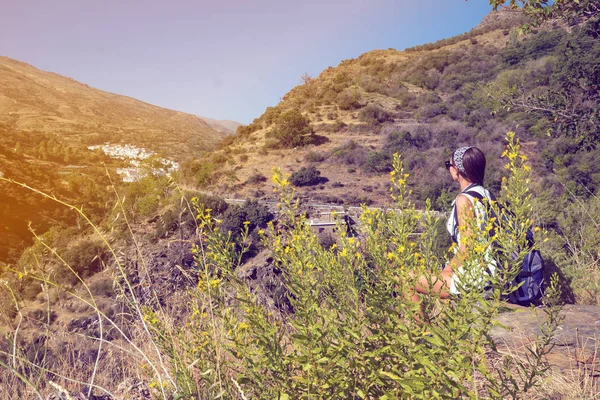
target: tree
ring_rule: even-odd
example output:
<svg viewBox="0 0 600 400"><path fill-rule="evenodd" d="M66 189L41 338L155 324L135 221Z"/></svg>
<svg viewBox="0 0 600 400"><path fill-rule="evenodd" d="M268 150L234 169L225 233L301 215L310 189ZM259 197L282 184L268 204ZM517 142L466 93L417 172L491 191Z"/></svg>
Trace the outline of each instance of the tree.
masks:
<svg viewBox="0 0 600 400"><path fill-rule="evenodd" d="M303 146L312 143L314 140L314 132L308 119L303 116L299 110L295 109L291 109L281 114L277 119L275 128L272 135L277 138L281 147L290 147Z"/></svg>
<svg viewBox="0 0 600 400"><path fill-rule="evenodd" d="M510 7L514 8L521 7L526 15L532 17L534 24L537 25L552 19L562 19L569 23L583 22L584 23L591 20L597 20L600 16L600 4L595 0L555 0L551 2L550 0L510 0ZM495 10L504 5L506 0L491 0L490 3Z"/></svg>
<svg viewBox="0 0 600 400"><path fill-rule="evenodd" d="M597 38L596 31L592 22L587 22L584 26L571 33L565 33L562 37L553 39L555 43L548 52L544 43L538 46L537 42L544 41L544 36L551 36L550 34L540 35L528 42L527 48L521 51L531 52L530 58L534 58L542 54L551 54L555 60L548 73L538 71L536 75L538 84L534 86L527 85L528 77L521 69L503 71L495 80L487 86L486 94L505 110L519 109L545 119L552 125L552 131L555 136L565 136L575 139L582 148L595 148L600 141L600 42ZM524 56L520 55L508 64L518 64ZM506 53L512 54L511 49L507 49Z"/></svg>
<svg viewBox="0 0 600 400"><path fill-rule="evenodd" d="M548 35L548 42L540 44L542 49L552 48L556 61L554 70L550 77L548 86L542 93L525 90L521 87L514 87L509 95L493 92L488 88L488 95L507 109L520 109L546 119L553 124L553 131L556 136L566 136L576 139L581 147L588 149L595 148L600 141L600 66L600 3L596 0L556 0L552 2L548 0L510 0L510 6L516 8L520 6L525 14L532 18L532 25L539 25L551 20L562 20L576 27L558 43ZM505 57L505 63L514 64L520 62L522 56L513 51ZM491 0L490 4L496 9L506 3L501 0ZM536 53L541 48L529 46L531 52ZM524 32L529 30L527 24L524 28ZM540 40L532 40L539 44Z"/></svg>
<svg viewBox="0 0 600 400"><path fill-rule="evenodd" d="M304 85L308 84L314 79L307 73L305 73L301 75L301 80Z"/></svg>
<svg viewBox="0 0 600 400"><path fill-rule="evenodd" d="M290 183L295 186L309 186L318 184L324 179L320 177L320 171L313 166L307 168L303 167L299 170L293 173L290 178Z"/></svg>
<svg viewBox="0 0 600 400"><path fill-rule="evenodd" d="M256 201L249 200L242 206L229 206L223 215L223 221L220 227L221 231L225 233L230 232L233 238L239 239L242 231L245 225L248 224L248 231L251 232L257 227L261 228L265 228L269 221L273 220L274 216L265 206L260 204Z"/></svg>

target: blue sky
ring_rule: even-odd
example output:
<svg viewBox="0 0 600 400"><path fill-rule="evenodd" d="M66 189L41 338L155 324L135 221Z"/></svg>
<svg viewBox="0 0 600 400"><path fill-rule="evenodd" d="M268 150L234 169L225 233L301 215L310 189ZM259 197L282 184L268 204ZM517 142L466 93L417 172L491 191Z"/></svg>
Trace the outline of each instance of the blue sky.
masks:
<svg viewBox="0 0 600 400"><path fill-rule="evenodd" d="M313 0L293 1L260 0L248 1L162 0L53 0L20 0L4 3L0 17L0 54L29 63L38 68L67 76L99 89L129 96L157 105L217 119L229 119L247 123L260 116L266 107L276 105L284 94L298 83L303 72L315 77L324 69L373 49L404 48L453 36L470 30L491 10L487 0L395 0Z"/></svg>

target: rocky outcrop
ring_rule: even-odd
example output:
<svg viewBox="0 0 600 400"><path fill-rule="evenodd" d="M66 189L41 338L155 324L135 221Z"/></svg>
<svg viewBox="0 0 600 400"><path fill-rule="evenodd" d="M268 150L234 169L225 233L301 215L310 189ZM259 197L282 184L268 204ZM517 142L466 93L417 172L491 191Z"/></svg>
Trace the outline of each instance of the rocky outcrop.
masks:
<svg viewBox="0 0 600 400"><path fill-rule="evenodd" d="M576 376L583 371L595 379L600 379L600 307L581 305L565 305L560 315L564 319L555 332L553 340L553 347L547 358L551 371L565 375ZM540 334L545 315L542 309L517 307L499 315L497 321L507 328L496 327L492 329L492 336L500 351L515 354L523 353L535 343L536 336Z"/></svg>
<svg viewBox="0 0 600 400"><path fill-rule="evenodd" d="M500 27L513 26L517 26L525 22L524 16L520 9L513 9L509 7L501 7L497 10L491 12L485 16L482 20L473 30L481 30L492 27L495 28Z"/></svg>

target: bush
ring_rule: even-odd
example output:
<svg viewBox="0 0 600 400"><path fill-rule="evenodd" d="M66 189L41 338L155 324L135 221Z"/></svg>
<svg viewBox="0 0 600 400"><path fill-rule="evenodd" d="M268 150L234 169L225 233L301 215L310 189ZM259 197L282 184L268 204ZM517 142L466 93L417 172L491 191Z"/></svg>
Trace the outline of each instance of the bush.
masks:
<svg viewBox="0 0 600 400"><path fill-rule="evenodd" d="M250 184L258 184L263 183L267 181L267 178L262 174L258 172L255 172L248 178L246 182Z"/></svg>
<svg viewBox="0 0 600 400"><path fill-rule="evenodd" d="M556 304L556 280L547 288L544 308L538 311L547 315L527 356L499 353L490 334L508 284L519 271L514 268L528 251L525 232L520 227L529 225L532 215L531 196L524 184L530 179L512 135L508 135L508 177L503 183L503 200L511 204L510 228L496 231L494 246L487 229L470 226L465 245L473 249L461 260L465 279L458 285L459 295L444 303L434 294L412 299L419 278L430 275L430 289L441 278L439 266L444 264L444 250L434 247L441 226L433 214L416 210L409 197L405 171L399 158L394 156L391 178L393 205L388 209L363 209L360 224L352 225L348 219L340 219L337 239L320 241L293 197L291 184L277 170L273 177L280 195L281 212L278 221L254 233L268 250L258 264L244 270L238 269L253 237L241 236L245 241L234 242L223 225L232 221L239 227L241 209L259 227L268 219L255 203L232 209L230 218L218 219L202 206L196 210L198 231L191 250L194 261L168 271L168 286L181 272L190 273L191 286L177 292L167 304L152 284L164 279L162 274L154 281L134 265L126 272L119 267L116 283L123 303L108 312L82 291L65 291L63 295L82 300L80 309L88 313L79 325L87 331L73 335L73 342L59 341L51 353L49 332L23 344L15 340L14 351L29 359L11 358L11 340L4 341L8 363L15 363L24 379L9 381L15 393L32 393L40 373L27 360L57 376L71 363L74 354L82 358L77 374L98 374L96 384L110 394L122 382L108 366L120 361L142 383L141 388L156 398L242 398L255 399L352 398L378 399L385 398L437 399L452 398L518 398L530 393L546 369L544 360L552 343L552 334L561 322ZM53 320L54 311L38 308L27 313L22 327L32 323L36 330L47 314ZM99 336L120 345L115 357L108 351L79 352L80 347L97 349ZM483 273L488 249L501 266L493 277ZM16 337L20 324L6 324L9 338ZM64 360L57 368L45 355ZM44 272L30 278L47 281ZM94 363L103 353L105 364ZM122 357L121 351L141 358ZM482 294L482 286L489 284L490 290ZM248 230L253 222L241 223Z"/></svg>
<svg viewBox="0 0 600 400"><path fill-rule="evenodd" d="M85 238L70 245L63 257L68 265L82 278L88 277L98 272L103 269L105 260L107 259L107 254L105 245L100 239L90 238Z"/></svg>
<svg viewBox="0 0 600 400"><path fill-rule="evenodd" d="M210 357L218 346L231 346L233 355L230 369L245 373L225 390L234 393L241 391L249 398L303 398L308 392L320 398L351 398L358 392L365 398L413 398L417 399L471 397L499 398L514 397L530 391L543 372L542 361L549 348L552 333L558 324L555 320L559 307L548 307L548 319L538 340L535 354L524 363L506 355L497 363L498 354L489 334L492 323L499 307L504 278L495 280L492 298L486 299L476 290L464 288L451 305L424 298L422 307L401 293L412 293L415 280L427 268L434 275L440 264L429 239L412 242L411 235L420 224L426 238L437 236L440 227L435 220L422 221L418 213L407 205L404 170L396 162L394 190L398 193L396 207L402 209L402 213L365 210L362 216L364 243L360 243L343 229L336 243L327 242L325 248L293 206L294 202L289 196L289 185L279 174L275 177L282 191L283 216L287 229L262 233L263 239L277 261L292 312L286 315L285 324L280 322L279 314L256 303L256 293L237 284L234 291L239 300L221 308L212 308L221 316L220 330L229 333L217 343L208 343L201 353L190 358L201 360L196 370L204 371L217 365ZM198 288L204 297L218 304L227 304L224 286L236 282L235 276L225 282L230 263L221 262L220 275L207 272L205 282L215 282L215 287L201 284ZM223 254L223 240L213 239L208 254ZM203 328L197 335L201 339L205 330L210 331L210 322L199 322ZM474 254L468 265L484 262L483 256ZM216 379L208 375L204 387L215 386ZM475 373L483 383L473 388ZM491 352L493 363L485 360ZM211 222L210 215L201 221ZM421 317L430 322L422 324Z"/></svg>
<svg viewBox="0 0 600 400"><path fill-rule="evenodd" d="M214 215L221 215L227 210L229 206L224 199L218 196L210 195L199 193L185 193L186 198L190 203L193 200L194 203L207 209L211 209Z"/></svg>
<svg viewBox="0 0 600 400"><path fill-rule="evenodd" d="M410 147L423 148L427 140L428 139L421 135L417 135L413 136L409 131L405 130L399 131L393 131L388 134L385 141L384 148L389 153L393 153L400 152L400 153Z"/></svg>
<svg viewBox="0 0 600 400"><path fill-rule="evenodd" d="M293 173L290 177L290 183L295 186L310 186L320 184L324 180L320 176L321 172L313 166L308 167L303 167L299 170Z"/></svg>
<svg viewBox="0 0 600 400"><path fill-rule="evenodd" d="M212 183L217 168L216 164L205 159L198 159L183 163L182 168L182 176L186 181L191 182L197 186L206 186Z"/></svg>
<svg viewBox="0 0 600 400"><path fill-rule="evenodd" d="M310 121L306 118L297 109L293 109L285 112L278 117L275 128L273 131L273 136L277 139L280 146L286 148L309 145L314 142L314 131L310 125Z"/></svg>
<svg viewBox="0 0 600 400"><path fill-rule="evenodd" d="M446 104L431 104L424 107L423 106L417 115L418 120L429 121L439 115L445 114L447 110Z"/></svg>
<svg viewBox="0 0 600 400"><path fill-rule="evenodd" d="M378 125L385 122L389 121L393 121L392 115L380 106L373 104L369 104L359 112L358 118L361 121L371 125Z"/></svg>
<svg viewBox="0 0 600 400"><path fill-rule="evenodd" d="M363 166L366 172L379 173L384 173L392 171L391 156L386 152L372 152L370 153L366 162Z"/></svg>
<svg viewBox="0 0 600 400"><path fill-rule="evenodd" d="M363 147L354 141L351 140L346 142L341 146L337 147L332 150L332 157L342 162L347 165L355 165L359 166L363 164L367 160L368 156L368 151Z"/></svg>
<svg viewBox="0 0 600 400"><path fill-rule="evenodd" d="M326 157L326 155L322 153L310 151L305 155L304 160L307 162L313 163L317 163L325 161Z"/></svg>
<svg viewBox="0 0 600 400"><path fill-rule="evenodd" d="M221 231L225 233L230 233L235 240L239 239L242 232L247 225L248 232L252 232L256 227L265 228L268 222L274 218L273 214L264 206L254 200L247 200L243 206L230 206L223 215L223 220L220 226Z"/></svg>
<svg viewBox="0 0 600 400"><path fill-rule="evenodd" d="M347 89L337 95L336 101L341 110L352 110L357 109L362 107L361 100L361 95L357 90L353 89Z"/></svg>

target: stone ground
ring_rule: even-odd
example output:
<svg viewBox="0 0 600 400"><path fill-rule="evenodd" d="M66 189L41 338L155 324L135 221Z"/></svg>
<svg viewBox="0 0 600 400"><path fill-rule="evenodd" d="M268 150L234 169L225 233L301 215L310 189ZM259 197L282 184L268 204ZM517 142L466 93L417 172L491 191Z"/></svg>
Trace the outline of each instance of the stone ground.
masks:
<svg viewBox="0 0 600 400"><path fill-rule="evenodd" d="M580 380L583 374L596 385L600 385L600 307L581 305L566 305L560 314L564 319L555 332L552 351L547 355L547 361L553 374L571 377L579 377ZM501 313L497 320L509 330L496 327L492 329L492 336L500 351L513 354L522 354L535 343L535 338L540 332L540 326L545 317L543 309L516 307L509 311Z"/></svg>

